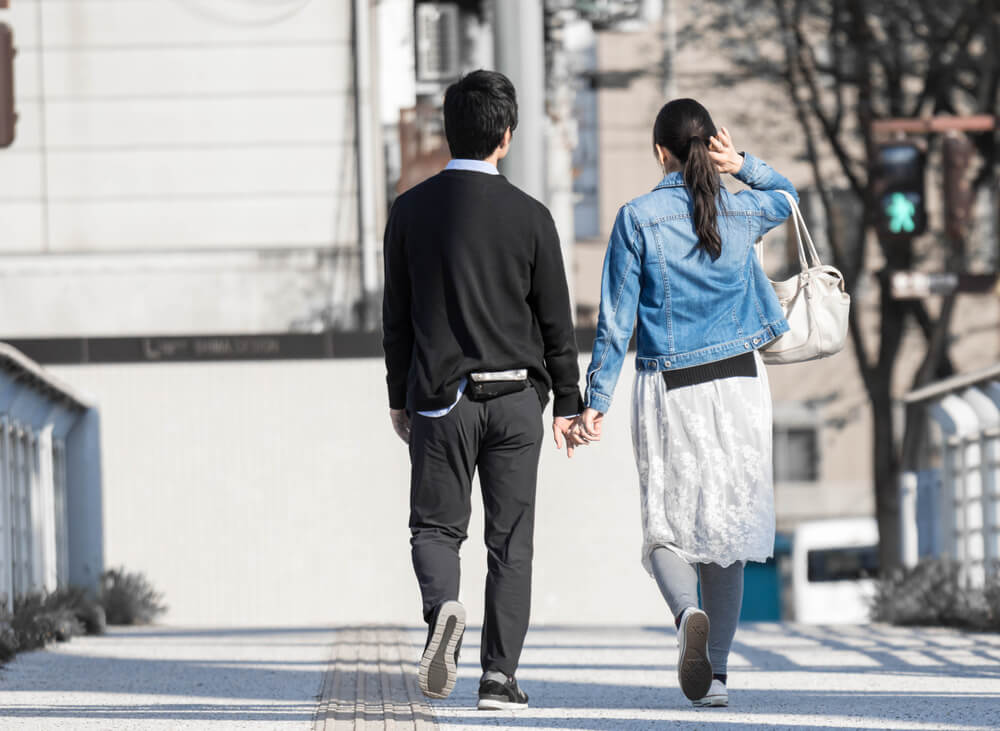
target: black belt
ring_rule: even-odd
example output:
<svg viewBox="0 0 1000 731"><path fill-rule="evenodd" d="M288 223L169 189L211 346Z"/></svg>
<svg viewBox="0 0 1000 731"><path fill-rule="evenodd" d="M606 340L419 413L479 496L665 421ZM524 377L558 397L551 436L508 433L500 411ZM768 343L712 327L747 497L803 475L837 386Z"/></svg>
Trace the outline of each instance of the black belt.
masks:
<svg viewBox="0 0 1000 731"><path fill-rule="evenodd" d="M662 371L662 375L667 388L671 389L694 385L724 378L741 377L757 377L757 371L756 360L753 351L725 359L701 365L676 370Z"/></svg>
<svg viewBox="0 0 1000 731"><path fill-rule="evenodd" d="M506 371L474 373L470 374L465 393L469 399L477 402L486 401L502 396L520 392L531 386L526 369L515 369Z"/></svg>

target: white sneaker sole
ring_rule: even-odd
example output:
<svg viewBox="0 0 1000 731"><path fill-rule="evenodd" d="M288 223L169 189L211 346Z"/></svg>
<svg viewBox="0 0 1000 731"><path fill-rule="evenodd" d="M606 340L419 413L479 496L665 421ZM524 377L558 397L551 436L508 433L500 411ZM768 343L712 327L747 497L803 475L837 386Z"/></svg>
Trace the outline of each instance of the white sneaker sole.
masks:
<svg viewBox="0 0 1000 731"><path fill-rule="evenodd" d="M453 690L457 677L457 668L454 655L458 643L465 629L466 615L464 607L457 601L449 601L442 604L438 614L430 641L421 658L418 675L418 684L422 693L429 698L440 699L447 698Z"/></svg>
<svg viewBox="0 0 1000 731"><path fill-rule="evenodd" d="M708 643L710 627L708 615L700 609L692 608L685 612L679 630L679 645L678 678L681 689L687 698L693 701L703 700L710 689L712 681L712 669L708 654Z"/></svg>
<svg viewBox="0 0 1000 731"><path fill-rule="evenodd" d="M519 703L489 699L480 699L477 706L478 710L519 710L528 708L529 703Z"/></svg>
<svg viewBox="0 0 1000 731"><path fill-rule="evenodd" d="M728 695L724 696L707 696L692 702L695 707L728 707Z"/></svg>

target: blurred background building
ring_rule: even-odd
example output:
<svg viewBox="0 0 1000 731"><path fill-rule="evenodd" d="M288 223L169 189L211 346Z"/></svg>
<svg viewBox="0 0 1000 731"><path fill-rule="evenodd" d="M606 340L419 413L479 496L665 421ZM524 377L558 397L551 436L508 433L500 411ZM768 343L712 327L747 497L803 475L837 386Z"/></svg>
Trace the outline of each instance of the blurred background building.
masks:
<svg viewBox="0 0 1000 731"><path fill-rule="evenodd" d="M822 252L830 250L800 127L781 82L765 76L735 80L734 67L755 62L752 53L781 54L780 43L755 47L741 60L708 20L748 5L679 3L675 0L336 0L13 0L0 16L15 32L16 143L0 153L0 334L99 402L103 419L106 561L145 570L166 592L174 621L303 622L338 616L357 622L348 590L383 572L409 581L405 524L406 455L388 428L378 342L382 228L394 196L444 167L448 159L441 117L442 92L461 73L486 66L507 72L518 87L521 117L503 173L551 207L563 243L586 367L598 302L601 260L617 207L654 186L661 176L650 147L652 122L661 104L675 95L699 98L737 142L793 179ZM871 407L850 353L826 361L770 369L774 399L778 529L788 534L801 520L874 515ZM540 498L539 618L566 620L562 597L597 574L613 592L655 591L638 570L638 520L627 424L628 364L609 423L616 437L568 467L546 455L541 476L555 486L586 473L570 515L556 495ZM1000 297L979 295L960 298L949 337L952 359L970 371L1000 360ZM985 270L997 269L997 200L995 186L975 201L972 252ZM404 621L415 604L415 590L366 585L365 595L393 621ZM923 335L907 329L897 367L900 398L923 358ZM882 261L875 251L860 276L854 306L875 312ZM606 535L608 540L570 552L557 538L569 523L579 535ZM768 237L769 269L777 274L787 267L785 233ZM609 609L583 607L580 621L610 621ZM848 195L837 193L844 222L859 217ZM481 553L469 546L470 578L480 574ZM584 566L582 577L549 570L549 566ZM659 602L650 602L643 617L659 617ZM619 576L622 553L635 569Z"/></svg>

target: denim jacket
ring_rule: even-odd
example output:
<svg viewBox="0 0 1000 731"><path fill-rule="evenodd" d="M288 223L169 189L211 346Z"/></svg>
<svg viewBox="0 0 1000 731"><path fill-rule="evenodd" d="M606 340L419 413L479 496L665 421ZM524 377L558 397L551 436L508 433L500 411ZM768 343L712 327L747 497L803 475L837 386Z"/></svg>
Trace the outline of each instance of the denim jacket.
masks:
<svg viewBox="0 0 1000 731"><path fill-rule="evenodd" d="M660 371L690 367L728 358L763 346L788 330L779 302L754 252L754 242L782 222L792 213L787 199L775 191L784 190L798 197L790 182L759 159L745 153L743 165L735 177L752 188L733 194L722 188L717 212L723 253L715 260L699 247L692 220L692 201L679 172L670 173L650 192L625 204L617 215L604 261L599 319L592 357L586 378L586 405L604 413L608 410L634 326L638 322L636 369Z"/></svg>

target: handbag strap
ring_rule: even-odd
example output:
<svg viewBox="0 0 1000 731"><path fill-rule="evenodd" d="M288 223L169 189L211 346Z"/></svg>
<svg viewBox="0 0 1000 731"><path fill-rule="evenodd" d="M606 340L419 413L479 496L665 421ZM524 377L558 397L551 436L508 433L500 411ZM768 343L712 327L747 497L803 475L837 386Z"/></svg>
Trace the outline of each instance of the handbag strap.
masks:
<svg viewBox="0 0 1000 731"><path fill-rule="evenodd" d="M801 270L805 271L811 268L823 267L823 265L794 196L785 190L776 190L786 198L791 208L791 217L793 219Z"/></svg>

